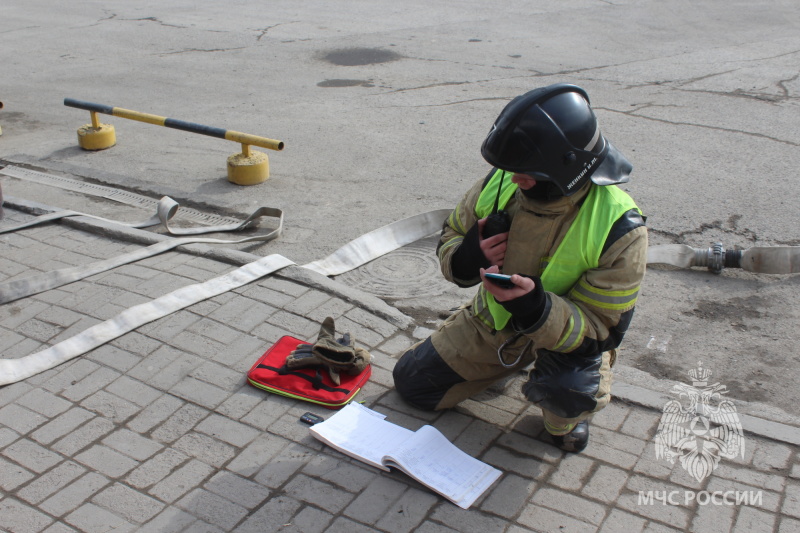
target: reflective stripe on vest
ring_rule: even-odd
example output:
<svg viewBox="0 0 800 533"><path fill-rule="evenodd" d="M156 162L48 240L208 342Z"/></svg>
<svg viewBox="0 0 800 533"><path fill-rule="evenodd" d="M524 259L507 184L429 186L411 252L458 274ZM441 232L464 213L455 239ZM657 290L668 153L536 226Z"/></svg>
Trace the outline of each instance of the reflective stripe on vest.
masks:
<svg viewBox="0 0 800 533"><path fill-rule="evenodd" d="M598 266L604 244L613 225L626 211L638 208L630 196L615 185L592 187L564 238L542 272L541 278L544 289L558 295L564 295L578 283L574 293L575 299L597 307L612 309L623 309L633 305L638 295L638 289L627 291L606 291L578 282L584 272ZM498 170L484 188L476 204L476 213L479 219L489 215L493 210L502 178L499 207L504 208L518 187L510 181L513 173ZM497 330L504 329L512 315L482 286L474 301L473 312L491 327ZM557 346L566 351L574 347L582 335L584 324L582 312L575 306L568 330ZM485 316L484 310L489 310L490 317Z"/></svg>

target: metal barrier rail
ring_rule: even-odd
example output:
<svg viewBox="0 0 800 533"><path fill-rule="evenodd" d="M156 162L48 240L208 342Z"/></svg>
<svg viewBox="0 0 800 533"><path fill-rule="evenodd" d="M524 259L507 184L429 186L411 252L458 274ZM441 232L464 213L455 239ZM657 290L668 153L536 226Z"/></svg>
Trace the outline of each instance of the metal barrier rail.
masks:
<svg viewBox="0 0 800 533"><path fill-rule="evenodd" d="M232 130L228 130L132 110L83 101L65 97L64 106L90 111L91 123L78 129L79 145L86 150L99 150L111 147L117 142L113 126L99 123L97 112L118 117L199 134L241 143L243 153L228 157L228 176L230 181L244 185L259 183L267 179L269 175L268 161L266 155L250 151L250 145L278 151L285 149L283 141L263 137Z"/></svg>

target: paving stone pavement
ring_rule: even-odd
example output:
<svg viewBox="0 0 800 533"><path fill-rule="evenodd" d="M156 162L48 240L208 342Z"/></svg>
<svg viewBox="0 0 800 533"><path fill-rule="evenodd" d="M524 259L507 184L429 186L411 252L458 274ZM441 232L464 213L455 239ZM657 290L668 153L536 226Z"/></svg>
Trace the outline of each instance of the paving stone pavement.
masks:
<svg viewBox="0 0 800 533"><path fill-rule="evenodd" d="M800 532L800 457L792 428L785 428L790 438L747 432L744 457L723 460L712 474L698 483L677 463L656 458L654 438L662 412L619 397L593 419L591 445L580 455L566 455L548 443L539 413L518 393L522 376L442 414L421 412L405 405L392 388L393 355L428 332L412 322L401 323L374 306L364 306L346 288L315 286L280 272L145 325L75 359L23 381L0 388L0 530L15 532L119 531L266 532L529 532ZM431 423L465 451L503 471L503 477L469 510L461 510L400 473L384 473L344 456L313 439L298 417L309 410L326 417L333 412L256 389L246 383L245 373L264 350L284 334L313 339L324 316L334 316L338 331L348 331L375 356L373 377L357 399L410 430ZM0 348L3 358L20 358L63 340L126 309L186 285L205 281L235 268L217 257L174 251L0 306ZM61 222L0 235L0 282L24 277L32 273L77 265L138 249L140 245ZM6 201L4 226L27 220L32 216Z"/></svg>

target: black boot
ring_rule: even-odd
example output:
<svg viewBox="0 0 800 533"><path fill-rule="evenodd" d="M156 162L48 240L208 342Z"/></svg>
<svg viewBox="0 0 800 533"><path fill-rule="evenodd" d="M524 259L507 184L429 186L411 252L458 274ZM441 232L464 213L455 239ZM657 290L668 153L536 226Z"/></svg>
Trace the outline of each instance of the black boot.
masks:
<svg viewBox="0 0 800 533"><path fill-rule="evenodd" d="M551 435L553 442L561 449L568 452L578 453L585 449L589 440L589 426L588 421L584 420L576 424L572 431L564 435Z"/></svg>

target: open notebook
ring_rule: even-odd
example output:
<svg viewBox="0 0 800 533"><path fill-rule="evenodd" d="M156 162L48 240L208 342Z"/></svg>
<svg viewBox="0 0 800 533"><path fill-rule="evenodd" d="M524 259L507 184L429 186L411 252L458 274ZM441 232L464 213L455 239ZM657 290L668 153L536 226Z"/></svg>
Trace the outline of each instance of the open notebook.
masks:
<svg viewBox="0 0 800 533"><path fill-rule="evenodd" d="M311 427L310 431L315 438L354 458L383 470L398 469L464 509L469 508L501 475L500 471L466 454L450 442L443 434L433 427L427 425L414 432L386 421L385 416L356 403L351 403L327 420Z"/></svg>

